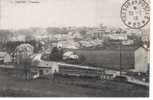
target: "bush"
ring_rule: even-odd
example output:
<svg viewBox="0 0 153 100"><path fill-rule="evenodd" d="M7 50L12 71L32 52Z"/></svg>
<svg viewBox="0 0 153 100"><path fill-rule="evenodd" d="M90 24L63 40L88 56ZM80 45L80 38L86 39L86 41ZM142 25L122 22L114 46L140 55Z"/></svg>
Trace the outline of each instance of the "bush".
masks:
<svg viewBox="0 0 153 100"><path fill-rule="evenodd" d="M78 61L79 64L82 64L86 61L86 57L82 55L80 55Z"/></svg>
<svg viewBox="0 0 153 100"><path fill-rule="evenodd" d="M61 61L63 57L63 49L61 48L54 47L51 52L50 56L50 60L57 61Z"/></svg>

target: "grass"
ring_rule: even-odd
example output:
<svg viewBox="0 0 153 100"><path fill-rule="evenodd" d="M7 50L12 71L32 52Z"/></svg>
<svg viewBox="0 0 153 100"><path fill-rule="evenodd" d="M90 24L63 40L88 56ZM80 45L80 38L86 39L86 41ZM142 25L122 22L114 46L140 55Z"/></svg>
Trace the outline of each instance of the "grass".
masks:
<svg viewBox="0 0 153 100"><path fill-rule="evenodd" d="M81 55L85 57L86 59L84 63L85 65L89 65L94 66L103 67L115 69L119 69L120 67L120 54L119 50L74 50L74 51L77 55ZM134 64L134 55L132 51L133 50L129 51L125 50L121 52L121 60L122 58L121 64L123 69L129 69L135 67L133 66Z"/></svg>
<svg viewBox="0 0 153 100"><path fill-rule="evenodd" d="M9 97L38 97L42 96L49 97L148 97L149 95L149 89L146 87L139 86L131 84L125 83L121 83L113 81L105 80L105 81L93 79L86 79L80 78L68 77L56 76L55 80L40 79L38 80L24 80L18 79L10 75L5 75L0 72L0 96Z"/></svg>

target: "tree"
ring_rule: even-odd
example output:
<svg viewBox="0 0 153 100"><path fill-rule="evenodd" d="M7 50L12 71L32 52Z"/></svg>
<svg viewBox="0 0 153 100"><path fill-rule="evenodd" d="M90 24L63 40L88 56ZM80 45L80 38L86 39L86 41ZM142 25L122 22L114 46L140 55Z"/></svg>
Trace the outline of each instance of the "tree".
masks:
<svg viewBox="0 0 153 100"><path fill-rule="evenodd" d="M58 61L62 60L63 56L63 48L60 48L54 47L51 52L50 56L50 60L57 61Z"/></svg>
<svg viewBox="0 0 153 100"><path fill-rule="evenodd" d="M79 64L84 64L86 60L86 57L84 55L80 55L78 61Z"/></svg>
<svg viewBox="0 0 153 100"><path fill-rule="evenodd" d="M34 36L30 35L26 35L25 40L27 41L25 42L30 42L34 40L35 40Z"/></svg>
<svg viewBox="0 0 153 100"><path fill-rule="evenodd" d="M12 34L12 32L8 30L0 30L0 48L4 48L4 47L9 40Z"/></svg>

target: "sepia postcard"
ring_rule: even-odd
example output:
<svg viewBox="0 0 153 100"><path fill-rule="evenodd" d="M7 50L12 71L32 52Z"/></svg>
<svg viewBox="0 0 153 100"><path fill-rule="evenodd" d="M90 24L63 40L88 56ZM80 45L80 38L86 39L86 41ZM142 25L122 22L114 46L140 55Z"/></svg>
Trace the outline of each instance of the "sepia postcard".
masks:
<svg viewBox="0 0 153 100"><path fill-rule="evenodd" d="M0 0L0 97L149 97L150 69L150 0Z"/></svg>

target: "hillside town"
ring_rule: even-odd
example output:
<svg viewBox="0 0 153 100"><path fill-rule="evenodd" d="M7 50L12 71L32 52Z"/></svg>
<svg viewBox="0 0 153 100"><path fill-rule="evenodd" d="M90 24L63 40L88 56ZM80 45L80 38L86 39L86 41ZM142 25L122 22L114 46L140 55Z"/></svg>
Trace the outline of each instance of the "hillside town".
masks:
<svg viewBox="0 0 153 100"><path fill-rule="evenodd" d="M53 27L47 28L35 28L15 30L0 30L0 69L1 73L9 74L15 78L21 80L38 80L47 79L52 81L57 80L59 76L73 78L74 80L80 78L86 78L99 80L103 81L108 80L120 82L125 82L142 86L149 87L149 68L150 64L149 59L149 54L150 50L149 45L149 37L148 33L144 30L133 30L117 28L109 28L101 24L96 27L71 27L57 28Z"/></svg>
<svg viewBox="0 0 153 100"><path fill-rule="evenodd" d="M150 53L151 49L150 44L150 19L151 21L150 12L151 8L150 6L151 0L0 0L0 98L3 97L127 97L151 97L150 85L151 81L150 68L151 68L150 61Z"/></svg>
<svg viewBox="0 0 153 100"><path fill-rule="evenodd" d="M115 29L107 28L106 26L100 25L100 26L93 28L82 27L80 28L75 27L61 28L46 28L48 29L35 28L19 30L1 30L0 33L1 53L0 51L1 60L0 60L2 64L10 64L12 63L21 64L25 61L31 61L35 60L36 55L41 54L39 60L52 61L68 63L80 65L85 65L99 67L109 69L119 70L121 65L123 70L128 71L138 72L142 72L146 73L149 69L149 37L148 33L144 33L143 30L135 30L131 31L124 29Z"/></svg>

